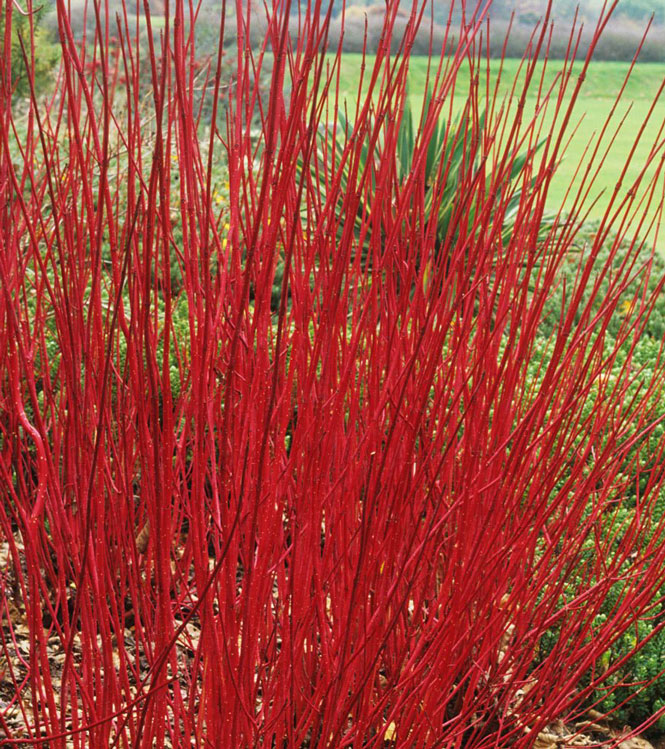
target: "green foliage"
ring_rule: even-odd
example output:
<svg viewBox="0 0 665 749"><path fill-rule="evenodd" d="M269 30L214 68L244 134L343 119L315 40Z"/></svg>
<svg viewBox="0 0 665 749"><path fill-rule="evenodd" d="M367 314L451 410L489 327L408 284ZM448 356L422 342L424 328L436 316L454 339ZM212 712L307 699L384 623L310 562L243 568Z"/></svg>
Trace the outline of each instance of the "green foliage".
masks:
<svg viewBox="0 0 665 749"><path fill-rule="evenodd" d="M636 644L653 635L649 641L615 673L611 675L605 689L596 693L593 699L602 712L618 708L614 716L620 724L637 725L650 717L664 706L665 678L662 674L665 655L665 631L652 632L665 620L665 606L658 601L649 617L638 620L631 629L616 640L595 666L602 671L629 654ZM653 424L662 419L649 434L636 442L616 477L616 484L623 488L616 504L607 508L601 521L600 535L604 543L613 540L606 547L610 555L614 552L636 510L638 494L645 492L649 481L658 478L651 475L653 467L641 457L651 452L665 437L665 401L659 392L651 397L649 421ZM551 360L552 348L551 339L570 300L571 292L580 263L593 262L592 279L600 276L601 270L607 266L616 272L630 249L627 243L619 244L615 257L609 263L614 237L608 236L593 259L590 253L599 227L590 223L579 235L578 254L571 255L570 263L561 270L561 283L553 292L545 311L540 335L529 363L530 381L538 383ZM648 382L652 382L661 352L661 342L665 334L665 293L660 292L647 325L631 355L630 366L632 377L624 402L630 404L632 397ZM621 327L638 315L635 297L641 283L636 277L619 300L608 329L606 350L612 347ZM651 269L648 286L650 292L656 291L665 271L665 261L659 256L653 258L645 247L638 254L633 273L648 263ZM612 588L596 618L597 627L607 620L625 593L622 582L618 582ZM639 541L643 549L657 531L655 527L665 512L665 490L653 499L651 528ZM600 383L594 383L585 402L582 420L593 415L595 405L602 395ZM610 386L621 378L626 358L619 356L608 371ZM540 640L540 657L547 655L556 645L557 633L553 630ZM580 569L599 549L596 539L589 539L581 560ZM608 282L605 278L593 309L597 311L608 287ZM665 732L665 717L653 727L652 731ZM626 705L618 706L638 691L637 695ZM572 591L578 584L574 576L570 581ZM628 356L629 344L622 348ZM659 593L665 597L665 585Z"/></svg>
<svg viewBox="0 0 665 749"><path fill-rule="evenodd" d="M16 12L12 13L11 34L11 66L13 93L15 98L25 98L30 96L30 66L34 64L34 77L35 93L38 94L48 89L53 83L53 71L59 61L61 53L59 45L54 41L50 32L41 22L43 13L41 9L32 14L32 22L35 26L34 35L34 51L31 53L30 40L31 36L30 29L31 18ZM0 16L0 42L3 46L6 32L5 18L4 11ZM21 45L23 39L29 65L26 67L24 54Z"/></svg>
<svg viewBox="0 0 665 749"><path fill-rule="evenodd" d="M601 275L606 269L617 274L631 246L626 242L620 243L610 264L614 236L608 236L598 251L593 250L598 228L597 223L590 223L579 233L577 241L577 253L571 253L570 262L560 270L559 282L543 312L542 334L549 336L558 325L562 307L567 308L580 263L593 263L591 279L601 279L601 292L595 299L591 309L595 312L599 311L602 302L606 299L609 286L609 277ZM646 243L636 254L634 249L632 254L636 256L632 273L634 279L621 295L608 329L610 336L615 337L627 322L634 322L639 315L640 301L636 296L641 293L641 268L649 267L648 293L654 293L665 273L665 260L659 255L652 256ZM660 341L665 335L665 293L660 293L653 310L649 316L644 335L654 341ZM584 291L582 310L591 294L592 284ZM574 322L579 323L581 312L578 312Z"/></svg>
<svg viewBox="0 0 665 749"><path fill-rule="evenodd" d="M665 585L659 591L659 598L648 615L638 619L623 634L619 636L594 664L595 675L603 674L630 654L638 643L645 643L640 650L607 676L602 688L595 691L590 700L597 710L612 713L612 720L618 724L636 726L651 718L664 704L665 678L663 674L665 653L665 631L660 630L665 620L665 607L660 597L665 597ZM577 575L574 571L563 586L559 605L564 606L580 588L580 576L584 574L583 570L593 566L593 556L598 554L599 547L603 548L607 564L617 551L619 543L632 521L636 509L618 505L614 510L606 511L600 531L600 539L590 538L585 542ZM599 611L595 616L588 639L594 637L630 595L623 580L612 585ZM537 661L549 655L556 646L560 633L555 626L540 639ZM665 493L661 493L654 504L654 523L660 518L665 508ZM661 718L651 729L653 733L665 733L665 718ZM591 673L579 686L588 686ZM604 582L594 577L587 584ZM653 529L644 540L653 539ZM623 565L627 573L629 563Z"/></svg>
<svg viewBox="0 0 665 749"><path fill-rule="evenodd" d="M665 585L659 591L659 598L647 616L637 619L631 627L616 639L595 665L596 673L603 672L629 655L638 643L646 642L639 651L608 676L603 688L595 692L592 700L602 712L616 711L611 715L618 724L639 725L655 714L663 705L662 697L665 691L664 659L665 655L665 631L661 630L665 617L665 607L660 597L665 597ZM607 512L601 534L603 545L612 536L614 540L607 553L612 554L632 519L635 509L621 506L611 512ZM594 622L594 628L600 628L629 595L624 582L617 582L611 588ZM657 523L665 509L665 494L661 493L656 499L653 509L653 522ZM585 553L587 558L598 553L596 541L589 539ZM665 719L661 719L651 728L654 733L665 733ZM548 643L541 643L541 648L551 650L556 639L554 635ZM655 533L653 529L643 540L644 544L653 539Z"/></svg>

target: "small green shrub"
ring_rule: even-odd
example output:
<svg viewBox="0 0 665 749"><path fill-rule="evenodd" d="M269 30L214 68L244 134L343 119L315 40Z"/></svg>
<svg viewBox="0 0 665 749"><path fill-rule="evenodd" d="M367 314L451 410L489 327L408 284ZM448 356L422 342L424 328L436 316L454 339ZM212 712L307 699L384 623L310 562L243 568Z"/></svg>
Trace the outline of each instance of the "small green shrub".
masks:
<svg viewBox="0 0 665 749"><path fill-rule="evenodd" d="M641 618L612 644L596 667L602 669L628 655L638 642L653 634L652 639L609 678L603 691L596 691L594 698L600 711L616 710L612 717L621 723L638 726L664 707L665 678L663 674L665 651L665 630L659 630L665 618L665 604L657 602L648 617ZM637 440L620 467L617 483L624 488L614 510L605 512L600 530L601 546L589 541L580 562L580 574L600 547L612 553L637 511L638 498L657 477L652 475L653 465L642 457L665 439L665 400L659 391L652 395L650 421L660 422L644 440ZM607 372L607 383L596 383L587 396L583 409L582 420L592 417L608 383L610 387L619 380L622 369L628 364L634 377L624 399L628 412L632 397L652 379L662 355L661 348L665 330L665 293L660 292L638 343L632 349L630 363L625 360L631 347L625 344ZM571 254L570 262L561 269L559 283L544 310L540 339L536 342L529 366L531 380L537 388L551 359L553 337L569 302L580 263L588 261L599 227L590 223L580 234L578 254ZM640 282L636 281L625 289L625 300L618 305L608 327L605 351L611 350L626 323L636 320L638 303L635 297ZM618 269L630 249L627 243L619 244L615 256L610 260L614 237L608 236L593 262L592 279L600 277L603 269ZM635 271L646 262L651 264L649 292L657 292L665 272L665 262L658 254L653 259L646 248L638 254ZM595 619L597 626L602 625L625 593L622 582L617 582L612 588ZM539 657L544 658L556 645L558 632L554 629L541 639ZM665 492L661 492L651 504L653 522L659 521L665 512ZM593 310L599 310L609 283L605 278L601 283L601 293L594 299ZM661 718L650 728L653 733L665 733L665 718ZM636 541L644 549L653 539L653 530ZM639 690L644 688L625 705L621 704ZM583 304L577 309L582 309L588 297L585 292ZM665 597L665 585L659 593ZM561 602L565 600L565 587ZM584 447L581 439L578 448Z"/></svg>
<svg viewBox="0 0 665 749"><path fill-rule="evenodd" d="M53 85L53 72L60 58L61 53L60 46L56 44L52 34L42 22L43 18L43 9L33 12L32 19L34 26L33 42L34 46L34 85L36 94L41 93ZM11 63L13 94L15 99L26 98L30 96L29 70L26 66L24 54L21 45L22 39L29 61L31 56L30 33L30 17L14 12L12 16L11 31ZM0 16L0 39L4 47L5 32L6 26L4 11Z"/></svg>
<svg viewBox="0 0 665 749"><path fill-rule="evenodd" d="M560 269L557 286L544 309L541 331L544 336L549 336L559 324L562 306L565 310L570 302L570 296L580 263L589 262L592 256L592 250L598 230L598 224L594 222L588 224L579 234L576 246L577 252L572 252L569 261ZM633 266L636 278L625 290L610 323L607 333L615 338L628 319L633 322L639 313L639 301L635 297L640 291L639 267L650 264L650 275L647 293L653 293L658 287L665 273L665 260L659 255L652 256L646 244L636 256ZM575 322L581 319L581 311L590 297L594 278L600 278L601 274L618 270L630 249L629 242L621 242L610 263L614 237L610 234L603 242L594 259L590 287L583 292L582 303L578 309ZM654 341L660 341L665 335L665 291L658 295L656 303L644 330L644 335ZM602 304L609 286L608 275L601 280L600 294L595 297L592 309L596 312Z"/></svg>

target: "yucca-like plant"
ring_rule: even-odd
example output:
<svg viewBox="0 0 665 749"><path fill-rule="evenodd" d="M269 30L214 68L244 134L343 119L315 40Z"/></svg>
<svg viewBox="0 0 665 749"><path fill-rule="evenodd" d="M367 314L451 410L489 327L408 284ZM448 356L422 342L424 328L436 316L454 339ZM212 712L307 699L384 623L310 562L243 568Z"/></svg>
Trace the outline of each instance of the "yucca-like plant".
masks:
<svg viewBox="0 0 665 749"><path fill-rule="evenodd" d="M403 187L413 175L415 153L424 160L418 168L424 182L423 213L423 233L433 238L438 250L447 243L453 244L458 229L450 224L462 192L460 183L463 175L473 174L473 180L483 180L487 191L494 190L497 210L491 212L490 221L500 223L502 240L508 241L514 229L515 220L524 187L533 187L533 181L523 186L523 171L533 160L533 156L544 143L540 142L528 153L523 153L511 160L510 169L498 182L486 173L486 149L479 140L486 135L484 111L473 113L471 100L455 115L448 120L442 118L432 123L432 130L424 135L420 125L427 121L432 102L432 90L428 87L423 97L419 124L408 84L399 95L399 104L394 115L400 121L395 136L393 126L370 115L362 129L356 129L345 108L338 111L336 124L321 129L321 154L328 151L332 142L335 150L334 159L342 161L349 137L362 143L357 153L357 161L347 165L340 175L338 214L345 224L352 218L344 214L343 196L348 187L351 168L368 175L367 187L362 194L354 220L356 236L363 236L363 265L370 242L371 231L378 231L385 242L385 228L372 222L372 204L377 194L376 176L371 166L383 159L394 159L394 179ZM552 225L552 217L542 217L541 236L545 235L548 227ZM476 217L476 202L469 205L468 218L472 224ZM386 131L397 139L392 143L386 143ZM423 137L427 138L426 149L416 142ZM322 175L322 195L326 196L325 179ZM508 194L508 199L499 196L503 193ZM478 198L473 191L474 202Z"/></svg>

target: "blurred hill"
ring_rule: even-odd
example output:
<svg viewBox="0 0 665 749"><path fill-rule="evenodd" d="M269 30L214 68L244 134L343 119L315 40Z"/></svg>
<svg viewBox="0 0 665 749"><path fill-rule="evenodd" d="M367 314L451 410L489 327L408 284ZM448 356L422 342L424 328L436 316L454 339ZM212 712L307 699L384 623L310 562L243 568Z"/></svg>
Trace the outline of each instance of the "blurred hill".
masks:
<svg viewBox="0 0 665 749"><path fill-rule="evenodd" d="M631 61L640 45L649 20L653 17L653 24L639 56L641 62L665 62L665 0L620 0L595 53L595 59L609 61ZM508 57L521 57L529 45L535 25L543 18L547 5L545 0L489 0L485 2L492 25L490 56L501 56L504 41L510 25L510 36L506 51ZM548 56L553 59L565 57L569 46L570 33L575 20L584 27L578 52L578 57L586 51L604 0L553 0L553 32ZM344 25L344 51L361 52L367 35L367 52L375 51L387 5L376 0L351 0L347 3ZM446 27L450 21L454 30L460 20L459 2L454 3L452 14L450 0L434 0L430 6L433 17L432 38L434 51L440 50L446 36ZM427 54L429 50L430 18L427 9L422 27L414 46L414 54ZM411 0L402 0L393 38L398 39L406 24L412 5ZM332 40L341 30L342 0L334 0L334 22L331 35ZM476 7L475 3L467 2L467 12Z"/></svg>
<svg viewBox="0 0 665 749"><path fill-rule="evenodd" d="M665 62L665 0L619 0L618 6L596 51L595 60L630 61L641 42L644 31L651 17L654 23L639 58L642 62ZM521 57L529 45L534 27L543 16L547 6L546 0L478 0L467 0L467 14L477 7L487 7L492 26L490 55L496 57L501 54L504 40L511 24L511 29L507 52L507 57ZM346 12L344 22L344 52L376 52L386 9L398 1L400 6L393 36L393 47L397 49L413 7L413 0L346 0ZM575 18L584 25L578 56L586 50L604 0L553 0L553 15L554 27L549 54L552 59L564 57L568 48L571 28ZM454 46L454 34L460 21L460 0L433 0L427 3L421 28L414 45L413 54L426 56L431 49L438 55L446 39L446 28L450 22L449 43ZM201 0L198 8L196 29L197 51L201 57L215 55L221 0ZM265 32L265 14L270 5L260 0L242 0L242 6L252 5L251 36L255 44L262 44ZM72 27L76 35L80 35L86 18L90 35L94 25L94 12L84 12L87 0L68 0ZM331 27L330 43L333 50L342 30L342 12L345 0L333 0L333 23ZM46 25L56 32L54 0L45 0L44 11ZM114 29L116 12L120 9L122 0L106 0L106 11ZM148 0L152 14L158 18L165 11L165 0ZM306 0L292 0L293 30L297 34L298 10ZM132 0L126 0L128 9L133 6L140 17L143 13L141 0L135 6ZM227 2L227 12L232 16L235 12L234 5ZM327 8L327 0L322 0L322 8ZM174 0L170 0L170 7L174 8Z"/></svg>
<svg viewBox="0 0 665 749"><path fill-rule="evenodd" d="M545 0L488 0L483 4L489 6L489 13L492 18L507 20L514 11L517 21L524 23L534 23L544 14L547 4ZM614 18L646 23L653 13L655 23L661 25L665 24L665 0L620 0ZM579 6L579 17L586 20L592 20L598 16L603 4L603 0L554 0L553 7L555 20L572 20ZM450 14L451 0L434 0L432 5L435 21L445 23ZM377 5L376 0L353 0L347 3L347 9L351 7L369 7ZM340 15L343 5L343 0L334 0L334 16ZM405 10L410 9L411 3L407 0L402 0L401 4ZM467 10L475 4L467 1ZM460 6L458 1L455 5Z"/></svg>

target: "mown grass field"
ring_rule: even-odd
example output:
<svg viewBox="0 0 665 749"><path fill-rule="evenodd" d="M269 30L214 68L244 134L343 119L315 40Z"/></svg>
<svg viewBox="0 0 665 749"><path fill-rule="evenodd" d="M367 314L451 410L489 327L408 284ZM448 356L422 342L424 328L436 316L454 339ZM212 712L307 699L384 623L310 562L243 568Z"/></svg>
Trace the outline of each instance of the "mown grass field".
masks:
<svg viewBox="0 0 665 749"><path fill-rule="evenodd" d="M628 63L599 62L592 64L582 85L581 94L568 130L570 141L551 188L549 208L556 211L561 205L570 206L570 200L564 200L573 175L585 158L585 152L590 153L612 109L630 68ZM638 133L665 78L665 64L642 63L635 66L627 82L622 99L612 116L604 141L608 143L616 135L611 149L594 184L588 200L589 218L601 219L607 205L607 200L615 188ZM631 160L622 185L624 193L639 175L655 142L664 138L665 101L662 97L654 110ZM356 95L362 62L361 55L345 54L342 59L341 79L343 92L353 101ZM418 108L427 79L427 57L412 58L410 84L414 107ZM504 62L498 93L499 98L507 97L520 68L520 60L510 59ZM454 107L462 107L469 84L469 69L462 69L458 77ZM562 67L561 61L550 61L544 76L544 89L553 84ZM525 115L533 114L538 92L538 85L532 85ZM491 62L489 89L494 91L499 71L498 61ZM571 93L583 64L575 63L569 89ZM544 131L551 122L551 116L544 114ZM663 186L661 180L658 200L663 201ZM665 253L665 242L658 242ZM655 208L649 215L655 216Z"/></svg>

